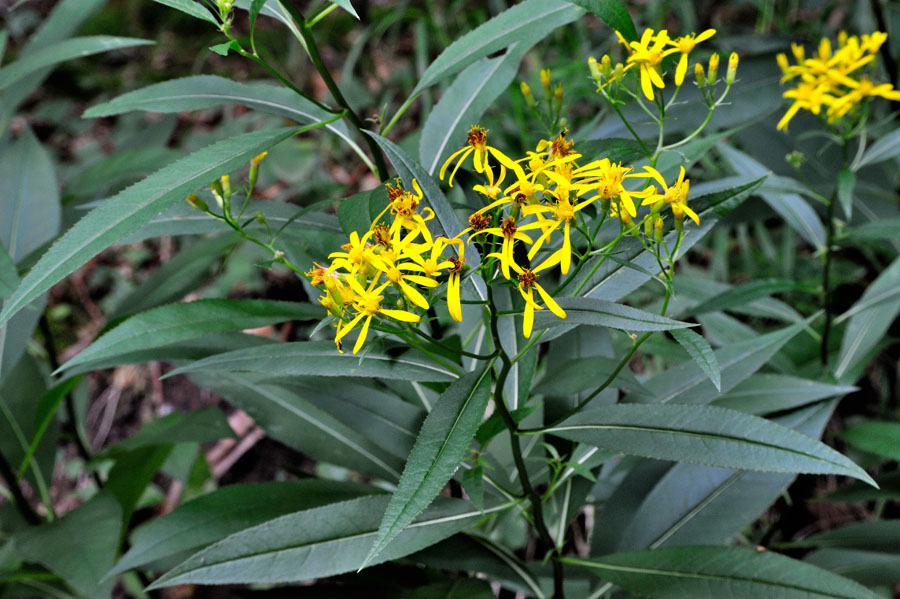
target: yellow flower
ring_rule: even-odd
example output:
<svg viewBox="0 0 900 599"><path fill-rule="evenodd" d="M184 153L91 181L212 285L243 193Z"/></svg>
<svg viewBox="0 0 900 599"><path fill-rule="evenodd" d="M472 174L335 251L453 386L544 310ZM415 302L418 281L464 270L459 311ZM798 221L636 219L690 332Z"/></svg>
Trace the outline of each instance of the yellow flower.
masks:
<svg viewBox="0 0 900 599"><path fill-rule="evenodd" d="M394 259L386 258L382 255L372 255L371 262L375 268L384 273L389 282L397 286L406 298L417 306L423 309L428 309L429 305L424 296L414 287L408 283L411 282L424 287L435 287L439 284L432 279L422 276L404 273L402 268L404 264L398 264Z"/></svg>
<svg viewBox="0 0 900 599"><path fill-rule="evenodd" d="M643 201L642 205L653 205L652 212L657 212L665 204L669 205L677 222L682 221L685 213L699 226L699 217L687 204L690 181L685 179L685 168L681 166L679 177L671 187L667 185L660 172L646 165L644 168L652 178L658 182L663 189L663 193L652 193Z"/></svg>
<svg viewBox="0 0 900 599"><path fill-rule="evenodd" d="M398 179L396 187L390 184L386 185L390 202L388 207L375 219L376 223L388 209L395 218L390 228L391 235L395 235L399 228L404 228L421 233L428 244L432 243L432 237L425 222L434 218L434 211L427 207L422 209L423 217L417 210L418 206L424 199L424 195L417 181L413 178L412 183L415 193L411 193L403 188Z"/></svg>
<svg viewBox="0 0 900 599"><path fill-rule="evenodd" d="M456 172L469 155L473 154L474 165L476 172L483 173L488 164L489 155L494 157L500 164L510 169L514 169L514 162L504 154L491 146L487 145L487 130L479 126L472 126L467 134L467 145L452 154L443 164L439 174L442 181L450 163L457 159L456 164L449 178L448 183L452 188L452 181Z"/></svg>
<svg viewBox="0 0 900 599"><path fill-rule="evenodd" d="M373 247L368 243L368 239L372 234L372 230L360 237L357 231L352 231L349 237L349 243L341 246L342 252L333 252L327 257L334 260L335 267L343 268L351 273L361 272L365 275L370 258L373 252Z"/></svg>
<svg viewBox="0 0 900 599"><path fill-rule="evenodd" d="M589 186L597 192L600 199L609 200L618 200L632 218L636 217L636 210L632 197L644 197L649 192L645 191L629 191L624 186L625 180L631 178L645 178L650 176L646 173L631 173L633 167L624 167L619 163L612 163L607 157L600 160L592 162L577 170L575 176L582 178L580 182Z"/></svg>
<svg viewBox="0 0 900 599"><path fill-rule="evenodd" d="M648 100L653 101L654 97L653 86L663 89L665 85L661 75L661 63L666 56L679 51L677 47L665 49L670 41L666 30L660 30L655 36L652 29L646 29L639 41L634 41L628 44L630 55L626 61L630 64L637 65L640 70L641 89Z"/></svg>
<svg viewBox="0 0 900 599"><path fill-rule="evenodd" d="M513 247L516 240L519 240L529 244L533 243L532 239L527 235L520 231L541 228L541 223L531 223L518 228L515 219L509 216L500 227L487 228L477 232L470 236L470 240L477 235L484 234L490 234L502 239L501 253L490 254L500 259L502 272L506 279L510 279L510 270L515 264L513 256Z"/></svg>
<svg viewBox="0 0 900 599"><path fill-rule="evenodd" d="M532 270L513 264L513 268L518 275L518 289L525 301L525 307L523 317L523 334L526 338L530 338L533 327L535 309L544 309L534 301L533 292L535 288L547 307L559 318L566 319L566 313L537 281L537 273L554 265L548 260Z"/></svg>
<svg viewBox="0 0 900 599"><path fill-rule="evenodd" d="M862 77L858 82L854 81L847 85L852 89L842 97L835 100L829 107L827 113L829 120L834 120L843 116L854 106L869 97L881 97L895 101L900 101L900 91L894 90L891 83L874 84L866 77Z"/></svg>
<svg viewBox="0 0 900 599"><path fill-rule="evenodd" d="M782 95L786 98L794 99L794 102L776 126L777 130L787 130L788 123L802 108L817 115L821 112L822 104L830 105L835 102L835 98L828 94L829 86L801 82L793 89L787 91Z"/></svg>
<svg viewBox="0 0 900 599"><path fill-rule="evenodd" d="M446 269L449 273L447 289L447 298L448 310L452 318L458 322L462 321L460 294L460 276L465 262L464 253L465 246L460 239L440 237L434 241L429 258L425 259L418 255L409 255L413 263L405 263L399 267L405 270L421 272L427 276L433 278L439 276ZM442 259L444 250L453 245L459 250L459 258L451 257Z"/></svg>
<svg viewBox="0 0 900 599"><path fill-rule="evenodd" d="M338 350L342 353L341 339L362 321L362 328L353 349L353 354L357 353L365 341L372 318L379 314L404 322L416 322L420 321L420 316L403 310L389 309L382 308L380 304L384 297L381 292L390 284L390 280L376 287L380 277L376 276L370 283L368 288L364 288L356 279L351 277L348 281L356 295L352 306L358 311L354 318L346 323L339 323L335 340Z"/></svg>
<svg viewBox="0 0 900 599"><path fill-rule="evenodd" d="M689 55L697 44L710 38L716 33L716 29L709 29L699 34L692 33L668 42L673 45L681 54L676 70L675 81L675 86L681 86L687 71Z"/></svg>

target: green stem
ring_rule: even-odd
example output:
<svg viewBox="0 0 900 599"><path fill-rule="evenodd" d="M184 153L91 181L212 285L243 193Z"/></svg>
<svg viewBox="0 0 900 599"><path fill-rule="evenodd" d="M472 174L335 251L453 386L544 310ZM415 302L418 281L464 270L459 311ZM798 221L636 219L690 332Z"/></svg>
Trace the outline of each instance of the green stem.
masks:
<svg viewBox="0 0 900 599"><path fill-rule="evenodd" d="M555 552L557 547L546 525L541 498L531 483L524 460L518 433L518 427L507 406L503 394L503 390L513 363L501 345L498 326L498 319L491 286L487 285L490 316L490 325L493 342L502 362L502 368L496 379L493 399L496 408L510 433L510 442L514 461L522 487L532 506L535 530L542 541L549 549ZM554 588L553 599L564 599L564 590L563 586L564 576L561 562L554 556L552 562Z"/></svg>
<svg viewBox="0 0 900 599"><path fill-rule="evenodd" d="M29 524L36 525L40 524L42 521L40 517L34 510L25 498L15 474L5 456L0 452L0 478L2 478L13 497L15 505L22 516Z"/></svg>
<svg viewBox="0 0 900 599"><path fill-rule="evenodd" d="M287 2L286 6L299 25L299 31L305 43L305 48L315 67L336 103L344 109L346 117L360 133L369 148L375 162L376 174L382 181L386 180L388 170L381 150L373 138L365 134L366 128L359 117L343 95L321 58L309 22L304 19L300 13Z"/></svg>

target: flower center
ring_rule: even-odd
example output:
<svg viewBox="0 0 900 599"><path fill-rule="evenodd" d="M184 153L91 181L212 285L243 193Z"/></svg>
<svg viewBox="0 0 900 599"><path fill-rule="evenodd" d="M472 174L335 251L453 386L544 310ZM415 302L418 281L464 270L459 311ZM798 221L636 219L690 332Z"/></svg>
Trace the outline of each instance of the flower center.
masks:
<svg viewBox="0 0 900 599"><path fill-rule="evenodd" d="M501 230L504 236L508 238L513 238L517 231L515 221L512 217L508 217L501 227Z"/></svg>
<svg viewBox="0 0 900 599"><path fill-rule="evenodd" d="M532 287L535 283L537 276L529 269L523 269L523 272L518 275L519 281L523 288L528 289Z"/></svg>
<svg viewBox="0 0 900 599"><path fill-rule="evenodd" d="M487 130L479 126L472 126L467 134L467 143L472 146L482 146L486 144L486 138Z"/></svg>

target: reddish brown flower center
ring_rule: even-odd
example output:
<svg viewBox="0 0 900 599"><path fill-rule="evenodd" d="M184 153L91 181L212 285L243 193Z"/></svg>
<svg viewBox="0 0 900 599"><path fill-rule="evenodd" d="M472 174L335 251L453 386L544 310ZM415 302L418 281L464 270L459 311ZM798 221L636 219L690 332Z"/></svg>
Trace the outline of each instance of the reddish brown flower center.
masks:
<svg viewBox="0 0 900 599"><path fill-rule="evenodd" d="M487 130L479 126L472 126L467 134L467 143L472 146L482 145L486 144L486 138Z"/></svg>
<svg viewBox="0 0 900 599"><path fill-rule="evenodd" d="M523 269L523 272L518 275L519 281L523 288L527 289L532 287L535 283L537 276L529 269Z"/></svg>
<svg viewBox="0 0 900 599"><path fill-rule="evenodd" d="M515 221L512 217L508 217L501 226L501 230L504 236L509 238L513 238L517 231Z"/></svg>
<svg viewBox="0 0 900 599"><path fill-rule="evenodd" d="M477 232L485 229L490 226L490 218L482 214L476 214L471 215L469 219L469 223L473 231Z"/></svg>

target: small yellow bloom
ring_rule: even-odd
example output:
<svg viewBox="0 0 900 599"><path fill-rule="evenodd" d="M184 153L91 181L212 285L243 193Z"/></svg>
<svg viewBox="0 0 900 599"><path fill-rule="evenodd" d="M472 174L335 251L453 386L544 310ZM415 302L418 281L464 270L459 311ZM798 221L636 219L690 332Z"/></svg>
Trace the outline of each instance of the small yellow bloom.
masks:
<svg viewBox="0 0 900 599"><path fill-rule="evenodd" d="M654 101L654 86L661 89L665 87L661 74L661 63L665 57L680 50L676 47L665 49L670 41L666 30L661 30L655 34L652 29L646 29L639 41L633 41L628 44L630 55L627 60L628 64L637 65L640 70L640 78L641 88L647 100Z"/></svg>
<svg viewBox="0 0 900 599"><path fill-rule="evenodd" d="M685 213L699 226L699 217L687 204L690 181L685 179L685 168L681 166L679 177L672 186L668 186L661 174L654 168L646 166L644 168L653 179L660 184L663 193L652 193L643 201L642 205L652 205L651 211L656 212L665 204L669 205L676 220L682 220Z"/></svg>
<svg viewBox="0 0 900 599"><path fill-rule="evenodd" d="M457 171L469 155L473 154L475 171L479 173L483 173L488 164L489 156L493 156L499 163L509 169L514 169L518 166L507 156L492 146L487 145L487 130L479 126L472 126L467 134L467 145L452 154L443 164L439 174L442 181L448 167L456 159L456 164L447 182L452 188L452 181Z"/></svg>
<svg viewBox="0 0 900 599"><path fill-rule="evenodd" d="M551 311L555 315L562 319L566 319L566 313L553 298L537 281L537 273L550 267L554 264L548 260L532 270L513 264L514 269L518 276L518 289L525 301L525 307L523 317L523 336L530 339L533 327L535 309L542 310L544 308L535 302L533 291L536 289L544 303Z"/></svg>
<svg viewBox="0 0 900 599"><path fill-rule="evenodd" d="M682 86L684 78L687 71L689 56L690 52L694 49L697 44L710 38L716 33L716 29L709 29L699 34L692 33L668 42L673 45L681 55L676 69L675 80L675 86Z"/></svg>
<svg viewBox="0 0 900 599"><path fill-rule="evenodd" d="M353 329L358 323L363 322L361 330L353 349L353 354L357 353L365 341L372 318L379 314L404 322L416 322L420 321L420 316L403 310L387 309L380 307L384 297L381 292L390 284L390 280L376 287L379 279L376 275L370 283L368 288L364 288L356 279L351 277L348 281L356 296L353 302L353 307L357 310L357 314L348 323L339 323L335 341L339 351L343 353L341 339Z"/></svg>

